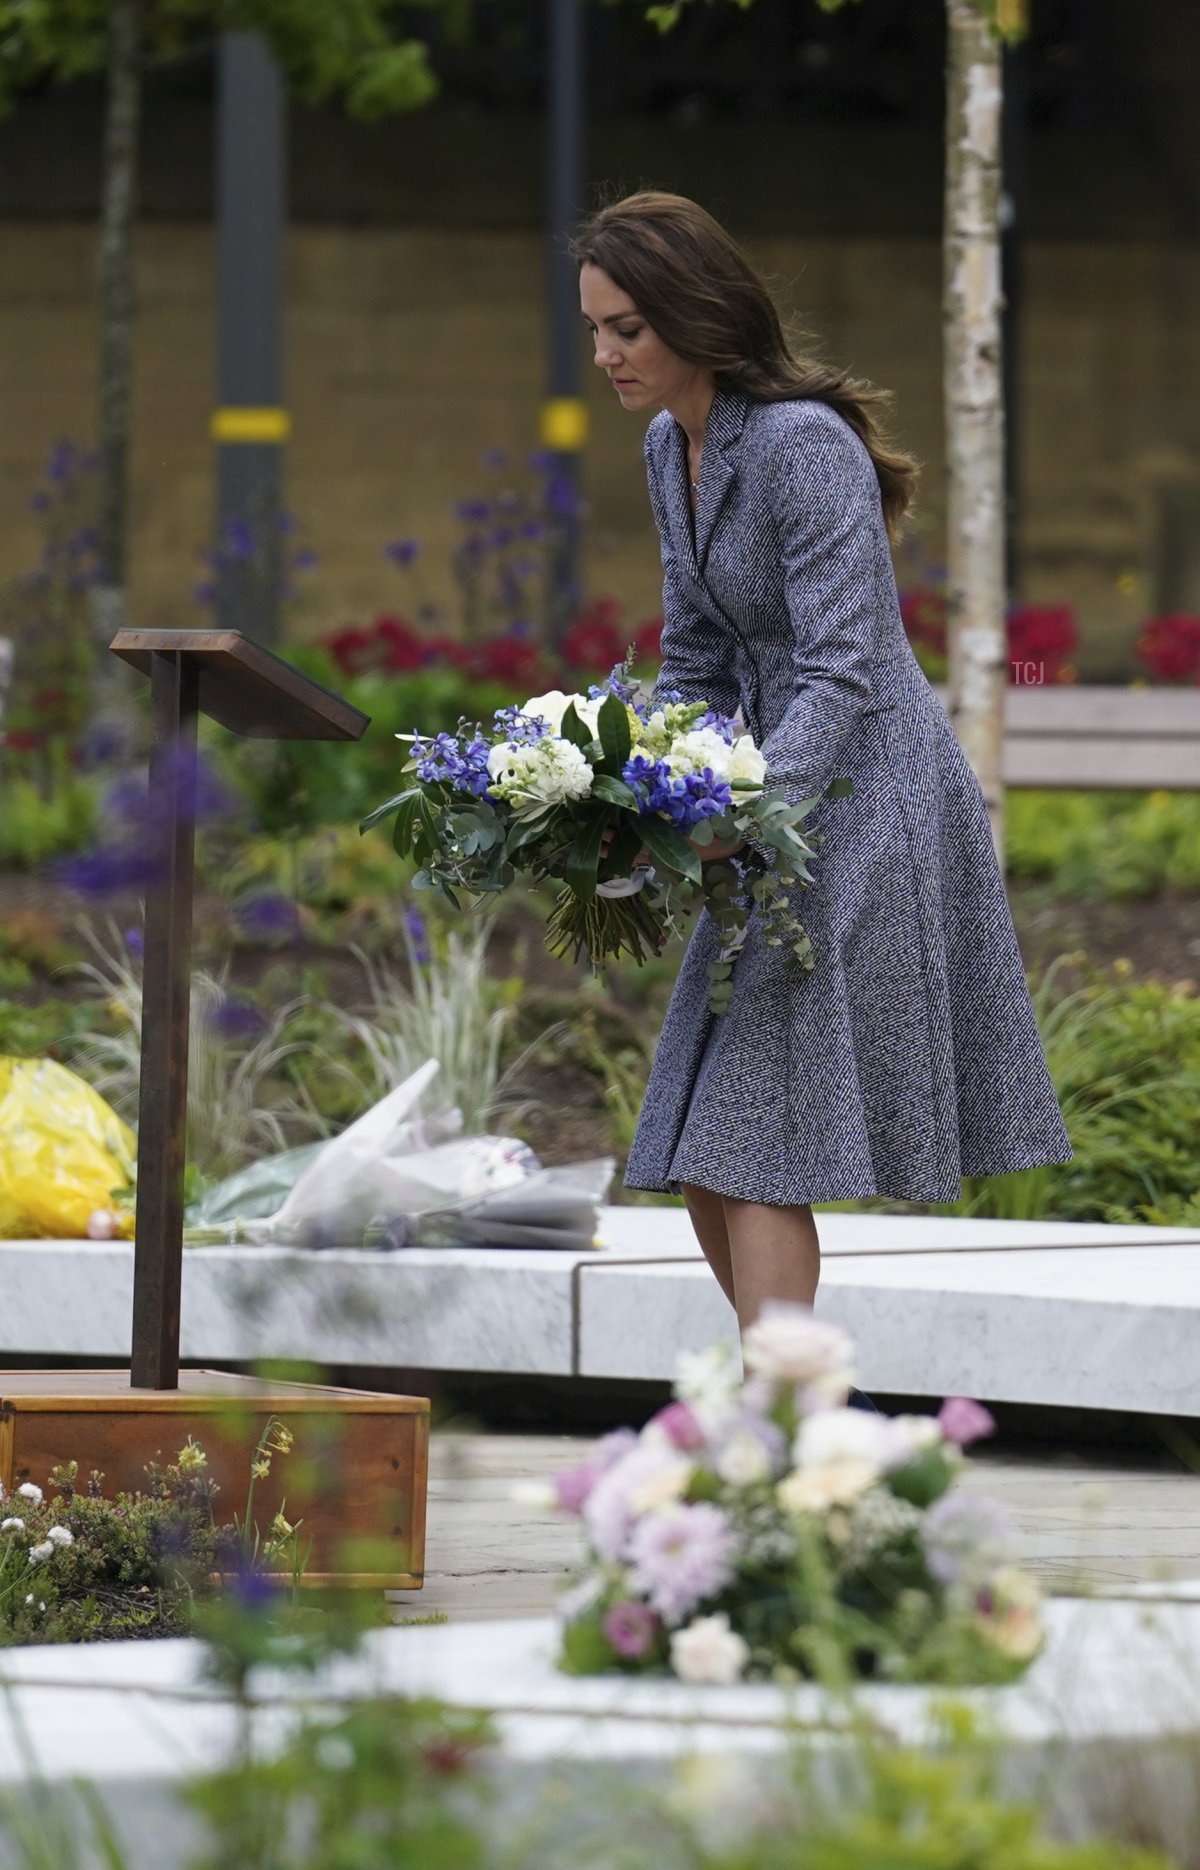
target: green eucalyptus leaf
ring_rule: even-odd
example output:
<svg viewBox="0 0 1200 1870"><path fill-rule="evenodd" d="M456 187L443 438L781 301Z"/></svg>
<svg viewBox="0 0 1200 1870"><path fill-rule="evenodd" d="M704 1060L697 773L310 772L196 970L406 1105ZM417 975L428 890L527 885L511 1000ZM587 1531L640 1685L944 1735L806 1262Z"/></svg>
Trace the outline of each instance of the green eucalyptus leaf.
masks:
<svg viewBox="0 0 1200 1870"><path fill-rule="evenodd" d="M420 787L406 789L406 791L394 797L385 804L371 811L360 823L360 833L364 833L394 812L407 800L420 792Z"/></svg>

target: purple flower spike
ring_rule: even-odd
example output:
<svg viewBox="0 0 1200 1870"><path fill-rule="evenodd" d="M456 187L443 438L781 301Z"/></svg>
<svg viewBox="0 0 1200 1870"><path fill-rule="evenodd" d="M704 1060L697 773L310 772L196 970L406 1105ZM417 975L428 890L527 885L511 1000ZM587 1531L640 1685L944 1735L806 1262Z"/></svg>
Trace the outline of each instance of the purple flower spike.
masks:
<svg viewBox="0 0 1200 1870"><path fill-rule="evenodd" d="M996 1424L990 1413L978 1403L965 1397L950 1397L944 1402L936 1419L946 1439L964 1447L995 1432Z"/></svg>
<svg viewBox="0 0 1200 1870"><path fill-rule="evenodd" d="M265 1022L260 1011L247 1002L225 997L212 1010L209 1021L212 1030L224 1038L233 1041L254 1039L258 1037L264 1028Z"/></svg>
<svg viewBox="0 0 1200 1870"><path fill-rule="evenodd" d="M413 959L417 965L423 967L428 965L430 958L425 920L420 910L414 906L409 906L402 911L402 919L412 947Z"/></svg>
<svg viewBox="0 0 1200 1870"><path fill-rule="evenodd" d="M275 943L283 944L297 940L301 932L301 923L298 908L292 901L277 892L264 891L247 897L236 905L235 913L239 929L247 938L268 944Z"/></svg>
<svg viewBox="0 0 1200 1870"><path fill-rule="evenodd" d="M406 567L414 561L419 551L418 542L411 538L403 538L390 542L384 549L384 555L399 567Z"/></svg>
<svg viewBox="0 0 1200 1870"><path fill-rule="evenodd" d="M131 927L124 932L124 942L129 954L140 960L144 954L144 940L143 931L136 927Z"/></svg>
<svg viewBox="0 0 1200 1870"><path fill-rule="evenodd" d="M631 1600L612 1607L603 1618L603 1631L613 1650L625 1659L634 1661L643 1659L652 1647L660 1627L658 1619L648 1606L635 1600Z"/></svg>

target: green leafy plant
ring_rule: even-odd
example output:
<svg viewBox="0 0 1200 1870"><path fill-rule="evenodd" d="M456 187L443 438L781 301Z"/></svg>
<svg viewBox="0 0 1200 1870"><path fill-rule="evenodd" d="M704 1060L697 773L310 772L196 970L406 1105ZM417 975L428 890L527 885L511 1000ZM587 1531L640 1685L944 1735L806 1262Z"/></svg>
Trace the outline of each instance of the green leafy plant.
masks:
<svg viewBox="0 0 1200 1870"><path fill-rule="evenodd" d="M1194 1139L1200 1131L1200 997L1181 987L1131 979L1129 963L1116 963L1106 974L1094 970L1083 985L1064 993L1058 984L1068 957L1062 957L1045 972L1035 991L1035 1011L1076 1158L1071 1163L967 1182L963 1211L993 1218L1058 1218L1185 1225L1200 1223L1200 1181Z"/></svg>
<svg viewBox="0 0 1200 1870"><path fill-rule="evenodd" d="M1044 883L1057 895L1098 899L1149 898L1169 889L1191 892L1200 891L1200 795L1183 792L1103 792L1016 790L1006 796L1006 851L1008 875L1011 881Z"/></svg>
<svg viewBox="0 0 1200 1870"><path fill-rule="evenodd" d="M301 1041L287 1038L288 1026L303 1002L293 999L266 1017L231 999L227 969L217 976L199 970L192 979L189 1039L188 1158L202 1176L216 1180L234 1171L259 1152L281 1152L296 1142L296 1131L323 1138L332 1133L333 1124L303 1092L303 1085L285 1092L278 1076L282 1066L304 1048ZM71 1063L125 1118L136 1120L140 1066L142 995L140 969L113 923L109 922L106 941L88 927L84 933L97 959L79 964L78 973L90 983L94 994L120 1022L117 1032L95 1034L78 1045Z"/></svg>

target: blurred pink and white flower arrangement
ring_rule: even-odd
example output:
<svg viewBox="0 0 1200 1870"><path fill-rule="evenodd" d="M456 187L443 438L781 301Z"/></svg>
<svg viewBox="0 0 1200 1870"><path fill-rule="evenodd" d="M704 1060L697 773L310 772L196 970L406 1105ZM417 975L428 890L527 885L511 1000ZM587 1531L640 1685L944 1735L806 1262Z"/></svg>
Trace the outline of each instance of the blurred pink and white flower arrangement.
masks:
<svg viewBox="0 0 1200 1870"><path fill-rule="evenodd" d="M1013 1565L1014 1528L995 1502L956 1486L966 1446L995 1428L986 1410L966 1398L948 1399L938 1416L889 1416L847 1406L854 1372L854 1348L846 1334L799 1306L774 1305L746 1332L743 1381L731 1347L681 1357L672 1401L641 1430L606 1435L586 1461L558 1476L547 1503L578 1518L587 1547L580 1574L561 1603L561 1668L572 1673L667 1673L687 1682L872 1678L884 1681L959 1685L1015 1680L1037 1655L1043 1639L1037 1587Z"/></svg>

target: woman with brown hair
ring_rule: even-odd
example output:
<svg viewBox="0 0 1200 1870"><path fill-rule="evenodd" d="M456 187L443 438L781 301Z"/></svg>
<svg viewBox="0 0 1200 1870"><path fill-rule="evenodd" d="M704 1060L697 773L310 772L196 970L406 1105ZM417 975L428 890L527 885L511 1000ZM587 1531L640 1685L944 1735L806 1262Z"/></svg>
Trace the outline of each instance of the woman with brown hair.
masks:
<svg viewBox="0 0 1200 1870"><path fill-rule="evenodd" d="M602 368L624 410L654 410L644 449L664 572L662 666L653 700L674 694L741 718L767 758L767 788L820 801L807 826L821 834L813 881L799 906L816 958L806 973L787 948L767 945L753 917L723 1016L708 1012L708 968L718 948L708 915L699 917L670 1002L625 1175L627 1187L683 1193L703 1252L745 1330L768 1300L813 1302L820 1252L811 1204L880 1194L927 1203L957 1200L962 1179L1069 1160L1072 1152L1046 1065L980 788L904 633L889 547L914 493L915 463L887 442L877 420L884 394L792 349L765 283L727 232L694 201L646 190L598 209L574 237L582 309ZM701 856L757 860L739 847L709 845ZM822 796L841 777L852 783L847 796Z"/></svg>

